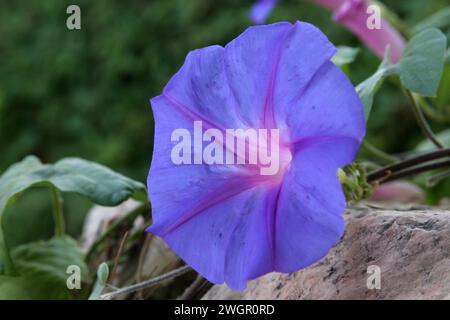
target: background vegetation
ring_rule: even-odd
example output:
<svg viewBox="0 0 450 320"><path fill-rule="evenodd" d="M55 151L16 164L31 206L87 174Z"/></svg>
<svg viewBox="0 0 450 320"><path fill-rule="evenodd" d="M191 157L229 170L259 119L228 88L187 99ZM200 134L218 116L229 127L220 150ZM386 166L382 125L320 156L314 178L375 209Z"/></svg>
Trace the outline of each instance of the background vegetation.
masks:
<svg viewBox="0 0 450 320"><path fill-rule="evenodd" d="M190 50L214 44L226 44L253 23L247 17L253 0L137 0L124 1L52 0L29 0L25 1L1 0L0 5L0 173L29 154L35 155L47 164L69 156L85 158L105 165L134 179L144 182L150 165L153 136L153 121L149 103L150 98L160 93L165 83L181 65ZM368 129L368 140L389 153L400 154L413 150L424 139L405 100L399 89L387 82L377 96ZM296 0L283 0L274 10L268 22L302 20L316 24L335 44L361 48L360 53L347 73L355 86L373 73L381 62L350 33L330 19L330 12L313 4ZM38 188L24 194L20 201L8 207L3 220L5 237L12 248L35 240L51 238L54 228L48 191ZM396 13L408 29L427 17L448 5L448 0L384 0L384 4ZM75 237L79 235L85 215L92 203L78 196L70 193L65 195L64 209L69 234ZM82 11L82 30L69 32L66 27L66 9L69 4L78 4ZM444 183L433 189L428 199L433 202L450 193L450 185ZM448 115L449 98L443 99L435 100L434 106ZM434 131L439 132L448 128L448 121L433 124ZM450 28L446 27L442 30L449 36ZM442 92L450 88L443 83Z"/></svg>

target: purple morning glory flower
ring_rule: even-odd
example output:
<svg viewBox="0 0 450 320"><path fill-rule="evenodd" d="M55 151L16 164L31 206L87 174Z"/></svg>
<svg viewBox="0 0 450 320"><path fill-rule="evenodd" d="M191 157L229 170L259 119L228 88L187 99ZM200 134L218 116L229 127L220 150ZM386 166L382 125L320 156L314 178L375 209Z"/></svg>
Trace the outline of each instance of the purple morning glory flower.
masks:
<svg viewBox="0 0 450 320"><path fill-rule="evenodd" d="M151 100L155 121L155 137L153 158L148 180L148 188L152 204L153 224L148 230L164 239L178 255L198 272L213 283L227 283L232 289L243 289L248 281L272 271L292 272L308 266L322 258L343 233L344 225L342 215L347 205L336 171L353 160L365 133L365 122L361 102L350 81L330 60L336 49L321 31L311 24L281 22L275 24L251 27L224 47L212 46L190 52L183 66L168 83L161 94ZM175 164L172 157L175 145L173 133L182 128L187 136L199 134L194 123L203 123L203 130L215 129L217 135L231 128L267 130L279 132L279 169L274 175L261 175L261 163L253 164ZM201 155L192 146L192 158ZM222 139L217 144L226 144Z"/></svg>
<svg viewBox="0 0 450 320"><path fill-rule="evenodd" d="M257 0L255 4L251 7L250 17L255 23L260 24L264 23L271 12L273 8L279 0Z"/></svg>

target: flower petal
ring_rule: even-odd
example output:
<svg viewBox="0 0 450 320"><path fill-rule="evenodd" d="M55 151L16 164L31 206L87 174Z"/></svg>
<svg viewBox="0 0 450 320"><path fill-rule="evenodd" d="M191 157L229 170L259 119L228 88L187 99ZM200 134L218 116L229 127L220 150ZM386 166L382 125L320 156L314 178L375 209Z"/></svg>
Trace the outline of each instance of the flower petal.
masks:
<svg viewBox="0 0 450 320"><path fill-rule="evenodd" d="M341 237L344 227L342 216L346 206L345 198L337 174L337 169L351 161L358 150L359 145L352 139L332 139L321 139L298 146L289 170L280 189L274 226L276 243L275 270L282 272L292 272L316 262L326 254L334 243Z"/></svg>
<svg viewBox="0 0 450 320"><path fill-rule="evenodd" d="M248 123L250 127L257 128L264 127L264 110L274 90L272 90L279 61L279 54L283 46L285 37L292 29L292 24L287 22L283 22L267 25L250 27L235 39L225 46L225 58L229 84L238 104L240 108L241 117Z"/></svg>
<svg viewBox="0 0 450 320"><path fill-rule="evenodd" d="M282 49L280 52L278 69L273 87L272 108L274 121L281 130L290 116L290 114L298 112L299 105L304 105L303 100L303 93L311 87L311 83L318 77L325 81L328 78L320 77L324 65L328 63L336 51L335 47L319 29L310 24L302 22L296 22L293 26L292 30L286 35Z"/></svg>
<svg viewBox="0 0 450 320"><path fill-rule="evenodd" d="M211 46L190 52L181 68L171 79L164 89L162 94L169 99L181 109L183 109L190 113L192 120L202 120L206 126L219 129L228 128L239 128L244 127L242 121L238 118L239 108L227 83L227 75L225 70L224 53L224 48L220 46Z"/></svg>
<svg viewBox="0 0 450 320"><path fill-rule="evenodd" d="M179 109L163 95L151 99L156 124L155 135L154 155L148 181L148 186L152 207L153 224L147 230L163 238L176 253L206 278L215 283L227 282L232 288L243 289L247 279L256 277L272 270L270 242L271 237L267 234L271 229L266 226L266 209L273 201L267 198L268 191L264 188L256 188L257 182L251 172L238 166L214 165L174 165L170 157L172 146L170 142L173 130L179 128L192 128L192 122L189 115Z"/></svg>
<svg viewBox="0 0 450 320"><path fill-rule="evenodd" d="M259 188L246 191L226 200L215 206L209 208L177 228L176 232L170 232L164 236L165 242L183 259L187 262L198 272L213 283L221 283L225 282L233 289L240 290L245 288L247 279L255 278L272 270L270 239L267 234L268 230L265 224L264 209L267 200L265 190Z"/></svg>
<svg viewBox="0 0 450 320"><path fill-rule="evenodd" d="M287 111L293 108L291 100L297 98L306 87L314 75L323 64L331 58L336 50L321 31L309 23L299 22L292 24L284 22L263 26L251 27L225 47L229 83L237 99L243 117L249 123L257 127L273 128L277 126L274 120L274 113L279 118L284 119Z"/></svg>
<svg viewBox="0 0 450 320"><path fill-rule="evenodd" d="M279 123L285 122L285 127L280 125L280 131L289 131L290 142L297 142L303 139L309 139L313 137L339 136L351 138L360 142L365 133L365 121L363 108L360 100L354 88L349 80L341 70L331 62L326 61L311 80L306 89L300 93L300 95L286 104L291 106L283 120L279 119Z"/></svg>
<svg viewBox="0 0 450 320"><path fill-rule="evenodd" d="M152 105L155 121L155 139L152 163L148 178L148 187L153 210L153 223L150 231L160 234L174 226L181 219L188 214L190 208L208 205L207 200L222 193L222 186L226 185L226 191L236 193L249 187L250 179L243 179L249 184L242 183L242 177L249 173L237 166L194 164L188 165L184 164L178 165L174 164L171 157L172 148L177 142L171 142L171 137L174 130L181 128L188 130L192 138L194 136L193 125L190 114L178 109L166 96L162 95L152 99ZM195 158L195 147L191 145L192 158Z"/></svg>

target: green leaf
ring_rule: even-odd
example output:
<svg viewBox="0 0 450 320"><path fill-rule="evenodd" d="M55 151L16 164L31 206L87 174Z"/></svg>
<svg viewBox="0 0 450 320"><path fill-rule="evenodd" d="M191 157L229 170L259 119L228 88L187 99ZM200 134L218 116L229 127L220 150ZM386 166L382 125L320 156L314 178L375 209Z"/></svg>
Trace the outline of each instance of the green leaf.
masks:
<svg viewBox="0 0 450 320"><path fill-rule="evenodd" d="M10 252L20 276L6 277L0 276L0 298L7 299L66 299L73 298L74 294L74 290L69 290L66 283L70 274L66 273L68 267L74 265L79 267L80 271L81 281L86 282L90 279L88 269L84 261L84 257L75 241L71 238L67 236L53 238L46 242L37 242L19 246Z"/></svg>
<svg viewBox="0 0 450 320"><path fill-rule="evenodd" d="M354 48L346 46L337 46L337 51L333 57L332 57L331 61L338 66L341 67L348 64L352 63L355 59L359 52L359 48Z"/></svg>
<svg viewBox="0 0 450 320"><path fill-rule="evenodd" d="M89 295L89 300L97 300L102 293L107 284L107 282L109 275L109 269L107 264L103 262L104 263L101 263L97 270L97 279L92 292L90 296Z"/></svg>
<svg viewBox="0 0 450 320"><path fill-rule="evenodd" d="M446 27L450 25L450 7L445 7L429 17L422 21L413 28L413 33L417 33L423 30L430 28L437 28L441 29Z"/></svg>
<svg viewBox="0 0 450 320"><path fill-rule="evenodd" d="M0 274L0 300L31 300L37 298L36 291L33 287L33 283L28 280L30 280L23 277L1 276Z"/></svg>
<svg viewBox="0 0 450 320"><path fill-rule="evenodd" d="M75 158L66 158L52 165L43 165L35 156L29 156L22 161L10 167L0 178L0 256L2 256L0 261L4 261L8 274L13 274L13 267L8 258L8 249L4 241L2 229L3 228L2 217L5 207L10 203L14 202L24 191L33 186L44 186L55 187L61 191L75 193L86 197L98 204L106 206L112 206L117 205L131 197L138 197L142 198L145 193L145 186L141 183L128 178L115 172L108 168L98 164L81 159Z"/></svg>
<svg viewBox="0 0 450 320"><path fill-rule="evenodd" d="M424 96L435 96L442 73L446 51L446 37L439 29L427 29L414 36L408 43L398 65L399 69L400 79L403 85L410 90Z"/></svg>
<svg viewBox="0 0 450 320"><path fill-rule="evenodd" d="M372 107L375 94L381 86L387 76L397 73L396 65L390 64L389 59L389 50L387 50L384 58L382 62L375 73L370 77L365 80L356 87L356 90L363 104L365 114L366 122L368 121Z"/></svg>
<svg viewBox="0 0 450 320"><path fill-rule="evenodd" d="M65 284L68 276L66 272L68 266L73 265L80 267L82 278L86 282L88 278L88 269L84 262L84 256L80 250L76 242L68 236L63 236L59 237L55 237L46 242L42 241L22 245L15 248L10 252L17 270L20 274L24 276L44 278L49 282L55 282Z"/></svg>
<svg viewBox="0 0 450 320"><path fill-rule="evenodd" d="M90 161L76 158L66 158L52 165L43 165L35 156L29 156L22 161L8 169L0 179L0 215L9 201L13 201L24 191L30 187L35 186L53 186L61 191L77 193L86 197L98 204L106 206L112 206L117 205L129 198L135 196L144 191L145 187L142 183L135 181L115 172L108 168Z"/></svg>

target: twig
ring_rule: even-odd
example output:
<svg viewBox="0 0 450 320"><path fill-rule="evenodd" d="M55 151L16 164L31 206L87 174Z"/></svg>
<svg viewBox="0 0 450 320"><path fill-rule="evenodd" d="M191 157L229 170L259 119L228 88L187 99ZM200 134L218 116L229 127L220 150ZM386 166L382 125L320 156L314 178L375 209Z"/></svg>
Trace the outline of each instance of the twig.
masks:
<svg viewBox="0 0 450 320"><path fill-rule="evenodd" d="M138 260L138 264L135 277L137 282L141 282L142 280L142 272L146 254L148 253L148 250L153 239L153 234L147 232L144 242L143 246L142 246Z"/></svg>
<svg viewBox="0 0 450 320"><path fill-rule="evenodd" d="M129 221L133 221L137 217L142 214L150 210L150 206L147 202L142 204L138 207L131 211L126 215L114 221L107 230L104 231L96 240L90 248L86 256L86 261L88 261L92 255L103 242L120 226L125 223Z"/></svg>
<svg viewBox="0 0 450 320"><path fill-rule="evenodd" d="M201 299L202 296L211 288L213 284L211 283L202 276L198 275L194 282L187 288L186 289L181 296L176 299L179 300L190 300Z"/></svg>
<svg viewBox="0 0 450 320"><path fill-rule="evenodd" d="M135 277L137 282L141 282L142 280L142 273L143 267L145 260L146 255L148 252L148 250L153 239L153 234L149 233L147 233L145 238L144 243L141 249L138 260L138 264ZM143 292L142 290L137 292L137 296L138 298L143 300L144 299Z"/></svg>
<svg viewBox="0 0 450 320"><path fill-rule="evenodd" d="M108 280L112 283L116 275L118 266L119 264L119 260L122 254L125 243L128 237L129 231L127 231L122 238L116 255L114 261L113 268L111 274L110 280Z"/></svg>
<svg viewBox="0 0 450 320"><path fill-rule="evenodd" d="M450 160L446 160L442 161L439 161L417 166L390 174L383 179L381 179L380 183L385 182L391 181L397 179L402 178L420 173L427 171L438 169L445 167L449 167L450 165Z"/></svg>
<svg viewBox="0 0 450 320"><path fill-rule="evenodd" d="M101 295L99 299L105 300L109 300L119 295L123 295L135 292L142 289L158 284L161 282L180 276L192 270L191 266L186 265L170 272L142 282L123 288L113 292Z"/></svg>
<svg viewBox="0 0 450 320"><path fill-rule="evenodd" d="M450 156L450 148L444 148L446 149L441 149L433 151L410 158L396 163L391 165L386 166L380 169L370 172L367 177L368 182L372 182L380 179L384 177L389 174L395 173L395 172L427 162L433 160L441 158Z"/></svg>

